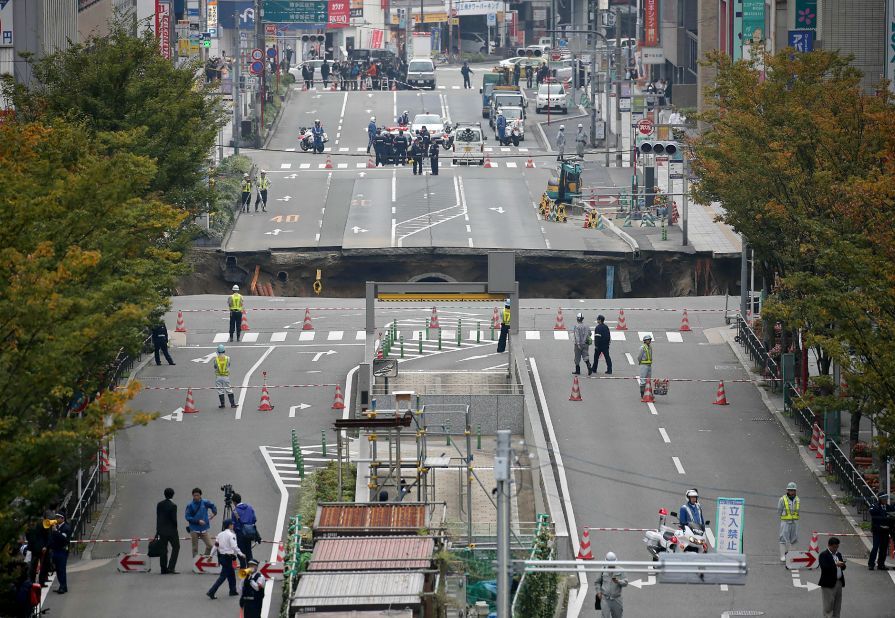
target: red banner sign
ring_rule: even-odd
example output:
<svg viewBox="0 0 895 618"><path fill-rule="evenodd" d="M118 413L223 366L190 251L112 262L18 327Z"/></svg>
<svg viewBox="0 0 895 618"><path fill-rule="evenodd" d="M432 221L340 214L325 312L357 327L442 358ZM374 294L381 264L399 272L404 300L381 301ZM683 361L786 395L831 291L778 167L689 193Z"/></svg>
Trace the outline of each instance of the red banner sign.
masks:
<svg viewBox="0 0 895 618"><path fill-rule="evenodd" d="M373 49L381 49L383 41L383 30L379 29L374 29L372 32L370 48Z"/></svg>
<svg viewBox="0 0 895 618"><path fill-rule="evenodd" d="M160 50L164 58L171 59L171 2L156 0L156 36L159 38Z"/></svg>
<svg viewBox="0 0 895 618"><path fill-rule="evenodd" d="M329 0L328 7L328 28L341 28L349 26L350 20L350 0Z"/></svg>
<svg viewBox="0 0 895 618"><path fill-rule="evenodd" d="M644 46L649 47L657 47L659 44L659 0L644 0Z"/></svg>

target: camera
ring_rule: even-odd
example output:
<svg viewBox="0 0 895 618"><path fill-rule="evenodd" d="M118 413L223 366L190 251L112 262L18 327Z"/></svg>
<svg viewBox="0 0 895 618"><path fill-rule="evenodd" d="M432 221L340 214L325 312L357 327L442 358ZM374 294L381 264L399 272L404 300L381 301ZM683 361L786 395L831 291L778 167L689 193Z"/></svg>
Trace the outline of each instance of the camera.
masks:
<svg viewBox="0 0 895 618"><path fill-rule="evenodd" d="M224 484L220 489L224 494L225 508L232 508L232 497L234 493L233 486L230 484Z"/></svg>

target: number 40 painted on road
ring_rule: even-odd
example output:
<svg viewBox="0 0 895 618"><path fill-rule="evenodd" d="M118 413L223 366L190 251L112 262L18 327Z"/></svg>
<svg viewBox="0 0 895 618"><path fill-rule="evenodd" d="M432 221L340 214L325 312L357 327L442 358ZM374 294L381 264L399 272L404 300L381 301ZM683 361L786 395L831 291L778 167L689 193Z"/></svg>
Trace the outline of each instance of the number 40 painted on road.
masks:
<svg viewBox="0 0 895 618"><path fill-rule="evenodd" d="M277 215L270 218L270 222L271 221L278 223L294 223L298 222L299 218L299 214L290 214L285 216L281 215Z"/></svg>

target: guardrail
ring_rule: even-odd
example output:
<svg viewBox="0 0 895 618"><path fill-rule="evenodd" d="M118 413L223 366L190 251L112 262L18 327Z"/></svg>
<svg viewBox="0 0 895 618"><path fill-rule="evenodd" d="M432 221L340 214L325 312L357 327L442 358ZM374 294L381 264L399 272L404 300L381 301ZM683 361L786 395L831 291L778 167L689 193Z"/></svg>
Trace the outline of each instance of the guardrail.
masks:
<svg viewBox="0 0 895 618"><path fill-rule="evenodd" d="M776 392L781 377L779 365L770 355L754 331L741 316L736 316L738 334L735 339L745 348L756 368L760 369L767 386Z"/></svg>
<svg viewBox="0 0 895 618"><path fill-rule="evenodd" d="M101 469L99 465L94 465L89 472L89 476L83 486L82 491L71 513L69 519L72 530L72 538L79 539L85 536L86 526L91 522L95 510L102 498L103 490L101 479Z"/></svg>

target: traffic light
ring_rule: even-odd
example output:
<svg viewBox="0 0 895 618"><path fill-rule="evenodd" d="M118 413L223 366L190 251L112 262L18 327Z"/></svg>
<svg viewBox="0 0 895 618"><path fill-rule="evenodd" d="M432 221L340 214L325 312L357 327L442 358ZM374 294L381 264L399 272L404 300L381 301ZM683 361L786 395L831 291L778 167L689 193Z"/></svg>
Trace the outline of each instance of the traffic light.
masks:
<svg viewBox="0 0 895 618"><path fill-rule="evenodd" d="M208 48L211 46L211 36L210 32L203 32L202 35L202 46Z"/></svg>
<svg viewBox="0 0 895 618"><path fill-rule="evenodd" d="M640 144L638 148L639 152L643 154L670 155L675 155L678 150L677 144L674 142L650 141L645 141Z"/></svg>
<svg viewBox="0 0 895 618"><path fill-rule="evenodd" d="M304 34L301 38L302 42L306 43L310 42L313 43L317 43L317 42L321 43L325 42L325 35L310 35Z"/></svg>

